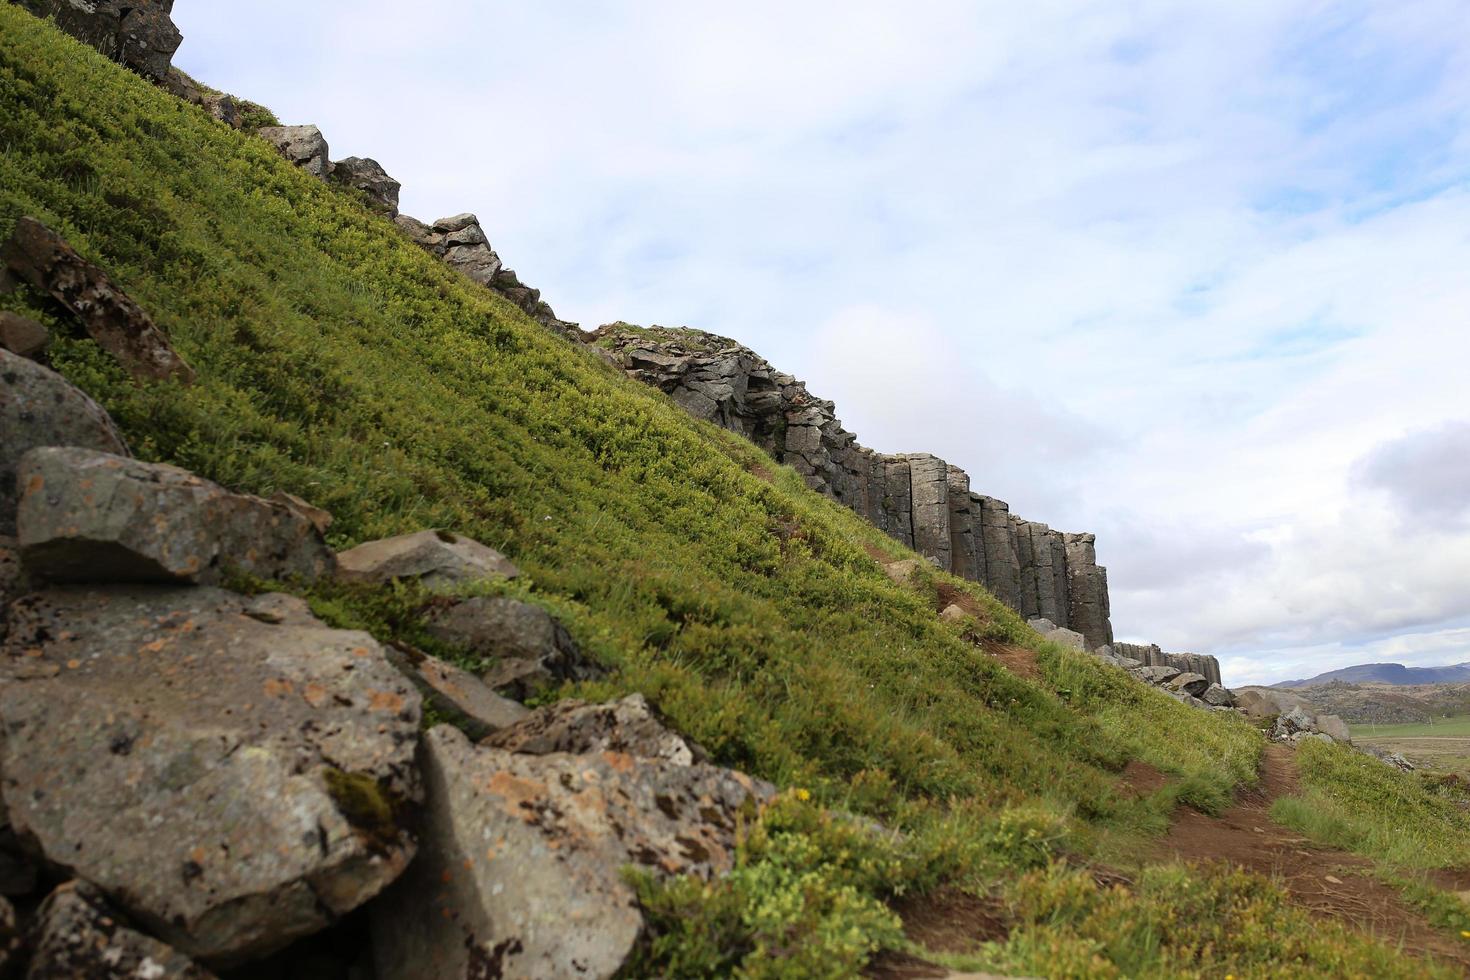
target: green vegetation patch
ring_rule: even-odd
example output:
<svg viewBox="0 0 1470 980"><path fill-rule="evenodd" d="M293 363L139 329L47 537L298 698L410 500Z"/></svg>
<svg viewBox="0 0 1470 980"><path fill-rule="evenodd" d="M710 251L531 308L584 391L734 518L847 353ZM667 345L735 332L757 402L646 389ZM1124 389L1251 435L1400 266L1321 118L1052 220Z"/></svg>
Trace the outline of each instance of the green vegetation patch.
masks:
<svg viewBox="0 0 1470 980"><path fill-rule="evenodd" d="M1270 813L1274 819L1325 844L1356 851L1404 868L1464 867L1470 860L1470 791L1462 781L1435 779L1400 771L1373 758L1340 745L1306 739L1298 748L1297 759L1301 774L1302 795L1278 800Z"/></svg>

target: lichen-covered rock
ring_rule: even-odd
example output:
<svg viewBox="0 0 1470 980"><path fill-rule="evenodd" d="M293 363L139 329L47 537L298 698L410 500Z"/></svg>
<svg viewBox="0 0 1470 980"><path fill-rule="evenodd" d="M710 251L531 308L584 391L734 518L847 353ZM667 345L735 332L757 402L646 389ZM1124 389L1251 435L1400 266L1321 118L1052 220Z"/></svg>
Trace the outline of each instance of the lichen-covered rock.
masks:
<svg viewBox="0 0 1470 980"><path fill-rule="evenodd" d="M374 208L392 217L397 216L401 186L400 182L390 177L378 162L370 158L350 157L332 164L331 175L334 180L364 193Z"/></svg>
<svg viewBox="0 0 1470 980"><path fill-rule="evenodd" d="M50 342L50 335L46 328L36 321L10 311L0 311L0 348L25 358L34 359L43 354Z"/></svg>
<svg viewBox="0 0 1470 980"><path fill-rule="evenodd" d="M338 555L339 574L344 580L384 583L397 579L415 579L430 587L450 587L462 583L495 579L512 579L518 577L519 570L500 553L470 538L440 530L426 530L365 543Z"/></svg>
<svg viewBox="0 0 1470 980"><path fill-rule="evenodd" d="M618 753L523 755L473 745L457 730L441 725L426 734L422 753L427 800L421 853L402 880L373 905L375 961L379 980L460 980L467 977L606 978L622 967L644 926L635 896L621 872L631 864L659 873L711 876L732 868L737 814L758 804L761 791L744 775L702 764L682 765Z"/></svg>
<svg viewBox="0 0 1470 980"><path fill-rule="evenodd" d="M319 929L366 901L397 876L415 852L412 839L398 824L396 806L420 795L414 760L421 699L367 633L330 629L313 618L302 601L277 595L252 599L212 588L134 587L55 589L22 597L13 604L10 634L0 649L0 793L16 833L52 862L97 885L150 932L188 954L211 963L228 963L263 954Z"/></svg>
<svg viewBox="0 0 1470 980"><path fill-rule="evenodd" d="M962 623L973 618L962 607L957 604L949 604L939 614L940 619L947 622Z"/></svg>
<svg viewBox="0 0 1470 980"><path fill-rule="evenodd" d="M27 580L20 563L18 545L16 539L0 534L0 640L4 640L7 616L6 610L11 600L27 589Z"/></svg>
<svg viewBox="0 0 1470 980"><path fill-rule="evenodd" d="M88 449L47 447L30 451L21 462L17 483L23 493L17 512L18 539L28 572L55 582L167 582L216 583L231 569L260 577L314 580L334 571L334 558L313 522L286 506L229 491L177 467L149 463Z"/></svg>
<svg viewBox="0 0 1470 980"><path fill-rule="evenodd" d="M59 28L108 57L151 79L162 79L168 74L171 59L182 41L182 36L170 16L174 0L17 0L21 5L39 16L54 18Z"/></svg>
<svg viewBox="0 0 1470 980"><path fill-rule="evenodd" d="M433 638L495 662L482 674L485 684L522 701L564 681L590 679L602 672L586 658L567 630L543 608L522 601L505 597L472 597L435 612L425 623Z"/></svg>
<svg viewBox="0 0 1470 980"><path fill-rule="evenodd" d="M320 129L313 125L297 125L293 126L273 126L261 127L256 134L271 144L285 159L315 177L325 179L331 174L332 166L329 156L329 146Z"/></svg>
<svg viewBox="0 0 1470 980"><path fill-rule="evenodd" d="M520 722L532 713L522 704L499 695L478 677L442 660L417 651L388 647L386 652L389 659L419 690L427 706L454 724L472 738L479 739Z"/></svg>
<svg viewBox="0 0 1470 980"><path fill-rule="evenodd" d="M520 754L544 755L551 753L587 754L611 751L685 766L708 760L702 747L664 726L642 694L633 694L615 702L595 704L569 699L538 709L523 720L488 737L480 744Z"/></svg>
<svg viewBox="0 0 1470 980"><path fill-rule="evenodd" d="M85 882L71 882L58 887L40 907L32 931L33 954L26 980L211 980L215 976L170 946L127 926L98 890Z"/></svg>
<svg viewBox="0 0 1470 980"><path fill-rule="evenodd" d="M17 223L10 240L0 249L0 257L18 278L58 301L79 321L90 336L134 377L146 380L175 379L187 384L193 381L195 373L178 354L147 313L96 266L82 258L61 236L33 218L23 216Z"/></svg>
<svg viewBox="0 0 1470 980"><path fill-rule="evenodd" d="M111 419L101 407L55 372L8 351L0 350L0 465L0 535L14 535L17 502L16 478L21 458L31 449L41 446L76 446L127 456L127 448Z"/></svg>
<svg viewBox="0 0 1470 980"><path fill-rule="evenodd" d="M924 567L924 563L915 559L906 559L899 561L887 563L882 566L885 575L896 584L906 587L913 586L915 575Z"/></svg>

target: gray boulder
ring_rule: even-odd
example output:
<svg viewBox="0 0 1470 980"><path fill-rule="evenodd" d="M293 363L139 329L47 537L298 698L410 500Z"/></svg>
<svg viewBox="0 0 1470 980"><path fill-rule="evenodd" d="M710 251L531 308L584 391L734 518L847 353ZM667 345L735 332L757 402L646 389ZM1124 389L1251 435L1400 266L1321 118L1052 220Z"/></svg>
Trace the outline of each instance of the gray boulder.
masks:
<svg viewBox="0 0 1470 980"><path fill-rule="evenodd" d="M84 882L72 882L59 887L40 905L32 931L34 950L28 976L32 980L192 980L212 980L214 975L168 945L127 926L96 888Z"/></svg>
<svg viewBox="0 0 1470 980"><path fill-rule="evenodd" d="M520 722L532 713L522 704L499 695L476 676L444 661L415 650L406 650L390 646L386 650L389 661L414 683L424 698L424 703L474 739L479 739Z"/></svg>
<svg viewBox="0 0 1470 980"><path fill-rule="evenodd" d="M493 662L482 676L489 687L522 701L564 681L586 680L602 673L586 659L568 632L554 617L536 605L505 597L472 597L432 614L426 624L429 633L437 640Z"/></svg>
<svg viewBox="0 0 1470 980"><path fill-rule="evenodd" d="M452 587L464 583L497 579L515 579L519 574L518 569L500 553L470 538L440 530L426 530L365 543L338 555L339 574L344 580L383 583L398 579L415 579L432 588Z"/></svg>
<svg viewBox="0 0 1470 980"><path fill-rule="evenodd" d="M1131 671L1142 668L1145 665L1140 661L1130 657L1123 656L1115 658L1117 665Z"/></svg>
<svg viewBox="0 0 1470 980"><path fill-rule="evenodd" d="M1220 707L1233 707L1235 702L1234 697L1230 691L1219 684L1210 684L1199 697L1209 705Z"/></svg>
<svg viewBox="0 0 1470 980"><path fill-rule="evenodd" d="M273 126L261 127L256 134L269 142L285 159L313 176L324 179L331 174L332 168L327 140L315 125L299 125L295 126Z"/></svg>
<svg viewBox="0 0 1470 980"><path fill-rule="evenodd" d="M1034 630L1044 636L1057 628L1057 624L1049 619L1041 617L1035 617L1028 620L1027 625Z"/></svg>
<svg viewBox="0 0 1470 980"><path fill-rule="evenodd" d="M1273 718L1299 706L1311 713L1310 705L1304 698L1285 690L1253 686L1248 686L1234 690L1237 708L1251 718L1266 719Z"/></svg>
<svg viewBox="0 0 1470 980"><path fill-rule="evenodd" d="M1164 685L1181 675L1181 672L1174 668L1165 666L1149 666L1136 669L1135 674L1149 683L1157 685Z"/></svg>
<svg viewBox="0 0 1470 980"><path fill-rule="evenodd" d="M378 162L369 158L350 157L332 164L331 176L334 180L364 193L374 208L385 213L390 217L395 217L398 213L401 184L389 176Z"/></svg>
<svg viewBox="0 0 1470 980"><path fill-rule="evenodd" d="M543 755L551 753L580 754L614 752L686 766L707 761L707 755L701 747L664 726L642 694L633 694L615 702L595 704L569 699L538 709L520 722L488 737L480 744L520 754Z"/></svg>
<svg viewBox="0 0 1470 980"><path fill-rule="evenodd" d="M973 617L957 604L949 604L939 614L939 619L949 622L962 623L973 618Z"/></svg>
<svg viewBox="0 0 1470 980"><path fill-rule="evenodd" d="M182 41L182 36L170 17L174 0L17 0L23 7L42 17L53 17L59 28L108 57L151 79L162 79L167 75L172 57Z"/></svg>
<svg viewBox="0 0 1470 980"><path fill-rule="evenodd" d="M1351 738L1349 726L1341 717L1331 714L1318 714L1315 720L1315 726L1317 731L1328 736L1336 741L1346 743L1351 742Z"/></svg>
<svg viewBox="0 0 1470 980"><path fill-rule="evenodd" d="M31 450L21 462L19 479L24 491L17 513L18 536L24 564L31 574L56 582L162 582L217 583L231 569L264 578L318 579L333 572L334 558L313 523L287 506L236 493L173 466L149 463L88 449L51 447Z"/></svg>
<svg viewBox="0 0 1470 980"><path fill-rule="evenodd" d="M195 372L178 354L150 316L100 269L80 256L60 235L31 217L20 218L9 240L0 249L0 256L16 277L60 303L81 323L88 335L113 357L137 380L174 379L188 385L194 380Z"/></svg>
<svg viewBox="0 0 1470 980"><path fill-rule="evenodd" d="M14 535L18 498L16 479L21 457L37 446L78 446L126 456L128 449L107 413L93 401L55 372L8 351L0 350L0 465L0 535Z"/></svg>
<svg viewBox="0 0 1470 980"><path fill-rule="evenodd" d="M0 348L25 358L34 359L43 354L50 342L50 335L46 328L36 321L9 311L0 311Z"/></svg>
<svg viewBox="0 0 1470 980"><path fill-rule="evenodd" d="M1205 677L1199 674L1190 672L1182 672L1163 683L1171 690L1197 697L1205 693L1211 682Z"/></svg>
<svg viewBox="0 0 1470 980"><path fill-rule="evenodd" d="M420 796L414 760L421 700L367 633L329 629L311 616L304 602L279 594L252 599L212 588L118 587L106 589L51 589L14 602L10 634L0 649L0 793L17 835L55 864L95 884L154 935L204 962L227 964L261 955L323 927L371 898L402 871L414 853L414 840L398 825L398 808Z"/></svg>
<svg viewBox="0 0 1470 980"><path fill-rule="evenodd" d="M1048 641L1069 649L1081 652L1085 652L1087 648L1085 639L1081 633L1070 629L1062 628L1056 628L1045 634L1044 638Z"/></svg>
<svg viewBox="0 0 1470 980"><path fill-rule="evenodd" d="M458 730L440 725L425 735L422 753L427 800L421 853L402 880L373 905L373 941L378 980L460 980L467 977L607 978L623 966L643 929L642 915L622 869L631 864L662 875L692 874L707 878L733 867L737 813L753 810L761 795L753 782L739 773L700 764L682 765L618 753L518 755L495 748L475 748Z"/></svg>

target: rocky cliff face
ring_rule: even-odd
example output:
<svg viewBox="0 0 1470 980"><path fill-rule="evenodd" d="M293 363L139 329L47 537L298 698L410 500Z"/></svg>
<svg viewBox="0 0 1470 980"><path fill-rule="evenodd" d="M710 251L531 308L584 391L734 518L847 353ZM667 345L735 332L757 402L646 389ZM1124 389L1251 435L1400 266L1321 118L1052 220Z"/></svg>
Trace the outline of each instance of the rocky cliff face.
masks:
<svg viewBox="0 0 1470 980"><path fill-rule="evenodd" d="M812 488L837 500L946 571L984 584L996 596L1028 618L1041 617L1082 634L1091 649L1112 643L1106 570L1097 564L1094 535L1065 533L1012 514L1007 502L976 492L966 471L928 453L887 455L862 446L837 418L834 403L812 395L804 384L733 340L689 329L643 329L620 323L601 327L591 338L594 348L633 377L663 390L693 415L749 437L779 461L795 468Z"/></svg>

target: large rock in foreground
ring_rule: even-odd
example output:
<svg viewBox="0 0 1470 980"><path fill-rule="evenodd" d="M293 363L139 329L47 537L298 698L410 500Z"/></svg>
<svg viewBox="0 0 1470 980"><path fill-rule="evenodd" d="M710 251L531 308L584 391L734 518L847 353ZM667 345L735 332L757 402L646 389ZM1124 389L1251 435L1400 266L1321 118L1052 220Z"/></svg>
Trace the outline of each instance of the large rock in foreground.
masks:
<svg viewBox="0 0 1470 980"><path fill-rule="evenodd" d="M96 888L81 882L71 882L56 889L40 907L34 929L34 950L28 976L37 980L177 980L213 980L214 975L170 947L123 924Z"/></svg>
<svg viewBox="0 0 1470 980"><path fill-rule="evenodd" d="M18 0L21 6L42 17L52 17L62 30L114 60L151 79L163 79L169 71L171 59L183 37L170 18L173 0Z"/></svg>
<svg viewBox="0 0 1470 980"><path fill-rule="evenodd" d="M473 746L459 731L440 725L426 734L423 753L428 814L419 857L402 880L374 905L374 944L379 980L461 980L468 977L602 978L612 976L623 965L644 925L633 891L620 870L629 863L667 874L717 875L732 868L737 812L756 803L760 789L744 775L706 765L681 765L614 752L529 756Z"/></svg>
<svg viewBox="0 0 1470 980"><path fill-rule="evenodd" d="M77 446L127 456L127 448L111 419L101 407L55 372L11 352L0 349L0 446L0 535L14 535L18 495L16 491L16 477L21 458L31 449L42 446Z"/></svg>
<svg viewBox="0 0 1470 980"><path fill-rule="evenodd" d="M167 464L152 464L82 448L41 448L30 451L22 461L17 482L23 493L17 513L18 537L28 572L58 582L168 582L217 583L230 570L273 579L295 577L313 581L335 570L335 559L312 520L290 506L228 491L214 483Z"/></svg>
<svg viewBox="0 0 1470 980"><path fill-rule="evenodd" d="M61 236L33 218L22 217L17 223L11 238L0 250L0 255L14 274L40 292L45 293L67 308L100 346L114 356L133 377L145 380L174 378L186 384L192 382L196 374L178 354L147 313L96 266L81 257Z"/></svg>
<svg viewBox="0 0 1470 980"><path fill-rule="evenodd" d="M396 821L396 805L420 795L413 761L420 711L419 695L386 661L378 644L366 633L329 629L313 618L300 600L273 594L252 599L211 588L56 589L23 597L12 606L11 632L0 652L0 791L16 833L54 863L97 885L151 932L191 956L219 964L258 956L322 927L371 898L402 871L415 849Z"/></svg>

